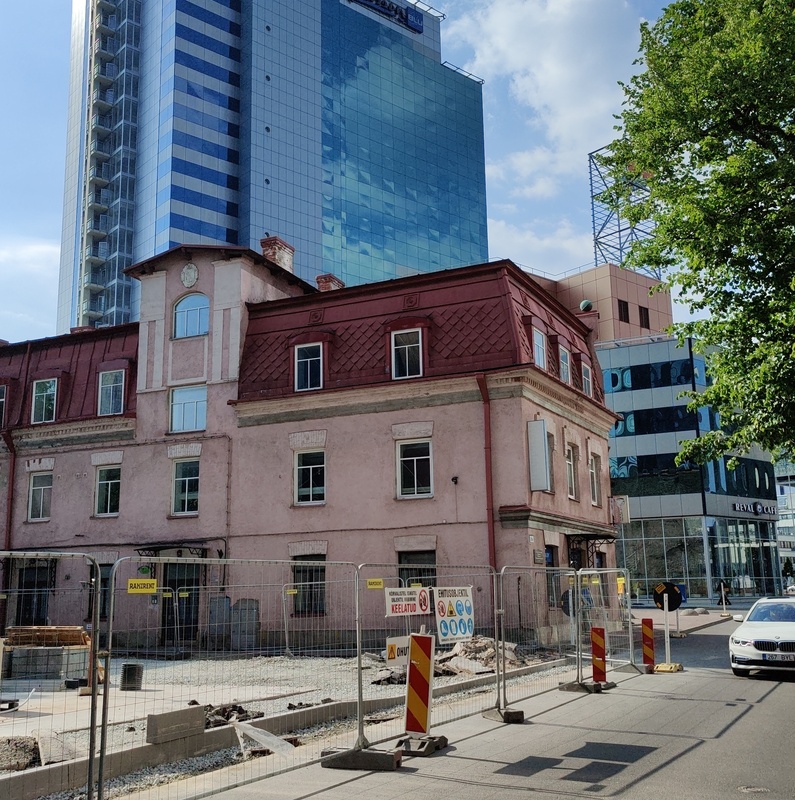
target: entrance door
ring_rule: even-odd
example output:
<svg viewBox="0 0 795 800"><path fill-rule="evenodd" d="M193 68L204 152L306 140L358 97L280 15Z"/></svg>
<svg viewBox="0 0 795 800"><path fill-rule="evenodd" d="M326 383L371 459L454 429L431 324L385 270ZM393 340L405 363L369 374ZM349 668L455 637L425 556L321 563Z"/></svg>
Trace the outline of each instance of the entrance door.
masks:
<svg viewBox="0 0 795 800"><path fill-rule="evenodd" d="M201 564L173 562L164 565L163 589L169 590L172 596L163 598L162 638L164 644L180 644L193 641L197 638L198 630L199 597Z"/></svg>
<svg viewBox="0 0 795 800"><path fill-rule="evenodd" d="M42 626L48 624L48 603L50 591L54 585L54 562L44 559L25 561L18 573L18 597L16 615L16 626Z"/></svg>

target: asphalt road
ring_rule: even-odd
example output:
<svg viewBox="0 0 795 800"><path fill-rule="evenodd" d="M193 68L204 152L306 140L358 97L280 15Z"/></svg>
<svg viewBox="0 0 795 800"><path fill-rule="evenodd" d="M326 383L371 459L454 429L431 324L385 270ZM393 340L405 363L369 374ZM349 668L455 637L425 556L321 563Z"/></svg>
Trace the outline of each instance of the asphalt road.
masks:
<svg viewBox="0 0 795 800"><path fill-rule="evenodd" d="M553 691L517 705L526 713L523 725L505 725L477 717L463 719L434 731L449 736L450 746L427 758L405 758L398 771L380 772L331 770L315 765L221 793L223 800L251 800L265 796L272 800L326 800L431 798L463 800L488 800L500 798L554 798L560 800L601 797L635 800L725 800L756 795L767 800L793 800L795 789L795 674L745 678L733 677L728 665L727 637L738 624L729 620L671 642L671 662L683 664L683 672L616 676L617 687L596 695Z"/></svg>

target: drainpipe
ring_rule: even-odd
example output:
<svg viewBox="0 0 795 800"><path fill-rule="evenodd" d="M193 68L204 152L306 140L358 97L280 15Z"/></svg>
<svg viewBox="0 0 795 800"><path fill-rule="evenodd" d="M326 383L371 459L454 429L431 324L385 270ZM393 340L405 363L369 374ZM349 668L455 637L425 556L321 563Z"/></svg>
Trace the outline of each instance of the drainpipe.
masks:
<svg viewBox="0 0 795 800"><path fill-rule="evenodd" d="M494 512L491 431L490 410L490 400L485 373L479 373L476 377L483 404L484 428L484 446L486 489L486 505L488 540L489 564L495 570L497 569L496 558Z"/></svg>
<svg viewBox="0 0 795 800"><path fill-rule="evenodd" d="M2 433L2 438L8 448L10 456L8 478L6 508L5 522L4 543L3 549L7 551L11 550L12 538L11 534L12 528L15 475L17 458L17 453L14 444L12 435L10 431L4 430ZM5 586L2 588L6 589L9 587Z"/></svg>

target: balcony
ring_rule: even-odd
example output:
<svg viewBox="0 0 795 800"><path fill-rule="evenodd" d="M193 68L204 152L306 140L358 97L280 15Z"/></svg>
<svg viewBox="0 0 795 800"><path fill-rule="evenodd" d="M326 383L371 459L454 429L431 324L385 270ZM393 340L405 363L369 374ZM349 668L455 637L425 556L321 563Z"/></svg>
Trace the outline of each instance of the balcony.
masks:
<svg viewBox="0 0 795 800"><path fill-rule="evenodd" d="M101 87L105 88L109 87L118 76L118 68L115 63L109 62L105 63L96 63L94 69L93 77Z"/></svg>
<svg viewBox="0 0 795 800"><path fill-rule="evenodd" d="M102 14L97 15L95 23L95 30L99 35L112 36L116 30L118 21L115 14L100 13Z"/></svg>
<svg viewBox="0 0 795 800"><path fill-rule="evenodd" d="M111 133L112 125L112 119L110 114L95 114L92 118L91 128L94 133L103 138L107 136Z"/></svg>
<svg viewBox="0 0 795 800"><path fill-rule="evenodd" d="M107 211L112 199L112 194L110 190L95 190L89 195L88 206L89 210L93 213L97 213Z"/></svg>
<svg viewBox="0 0 795 800"><path fill-rule="evenodd" d="M82 308L82 315L91 321L95 321L103 316L105 312L105 300L104 296L95 296L87 300L83 301Z"/></svg>
<svg viewBox="0 0 795 800"><path fill-rule="evenodd" d="M92 98L93 104L96 110L101 113L105 113L110 110L115 102L115 92L110 89L100 90L102 89L98 89L93 92Z"/></svg>
<svg viewBox="0 0 795 800"><path fill-rule="evenodd" d="M107 161L110 157L112 153L111 142L108 140L102 140L92 139L90 154L92 158L101 161Z"/></svg>
<svg viewBox="0 0 795 800"><path fill-rule="evenodd" d="M103 238L107 235L110 226L108 214L100 214L98 215L93 215L86 223L86 234L96 238Z"/></svg>
<svg viewBox="0 0 795 800"><path fill-rule="evenodd" d="M107 260L109 252L109 242L103 241L88 245L84 250L84 259L87 264L95 265L104 263ZM104 288L105 282L104 271L98 270L84 273L84 286L87 287L96 283ZM99 281L88 281L89 276L99 278Z"/></svg>
<svg viewBox="0 0 795 800"><path fill-rule="evenodd" d="M102 291L106 288L104 282L106 276L103 270L89 270L83 274L83 288L92 294Z"/></svg>
<svg viewBox="0 0 795 800"><path fill-rule="evenodd" d="M111 178L111 172L110 165L106 163L100 163L93 166L89 169L88 177L89 183L95 186L102 187L107 186Z"/></svg>
<svg viewBox="0 0 795 800"><path fill-rule="evenodd" d="M117 47L117 42L115 38L104 36L99 36L94 43L94 52L96 57L100 60L108 61L114 59Z"/></svg>

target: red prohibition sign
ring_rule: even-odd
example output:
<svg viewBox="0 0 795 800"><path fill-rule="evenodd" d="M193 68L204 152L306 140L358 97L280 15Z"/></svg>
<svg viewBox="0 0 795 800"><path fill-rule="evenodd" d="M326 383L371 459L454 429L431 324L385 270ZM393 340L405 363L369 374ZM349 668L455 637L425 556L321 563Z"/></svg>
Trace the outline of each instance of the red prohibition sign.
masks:
<svg viewBox="0 0 795 800"><path fill-rule="evenodd" d="M418 595L418 599L420 611L424 613L427 612L429 603L428 596L427 592L423 588Z"/></svg>
<svg viewBox="0 0 795 800"><path fill-rule="evenodd" d="M437 603L437 612L439 617L444 617L446 614L446 608L445 604L443 600L439 600Z"/></svg>

